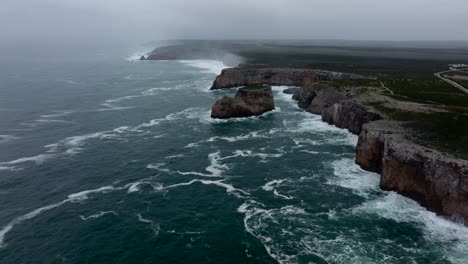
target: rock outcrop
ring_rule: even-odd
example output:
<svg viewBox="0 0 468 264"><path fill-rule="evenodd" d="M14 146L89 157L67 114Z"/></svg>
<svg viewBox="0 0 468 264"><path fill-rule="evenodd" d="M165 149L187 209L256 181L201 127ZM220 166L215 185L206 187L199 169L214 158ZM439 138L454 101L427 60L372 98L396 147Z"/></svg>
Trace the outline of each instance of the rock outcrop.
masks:
<svg viewBox="0 0 468 264"><path fill-rule="evenodd" d="M366 77L358 75L352 74L320 70L300 69L286 69L264 68L254 69L233 68L229 69L224 69L218 77L215 80L210 90L244 86L253 85L275 85L298 86L303 86L307 82L327 81L347 79L365 79Z"/></svg>
<svg viewBox="0 0 468 264"><path fill-rule="evenodd" d="M283 91L284 94L294 94L302 89L300 88L302 87L289 87L291 88L287 88L284 90Z"/></svg>
<svg viewBox="0 0 468 264"><path fill-rule="evenodd" d="M323 71L276 69L227 69L214 82L212 89L258 84L305 86L300 89L288 90L300 107L305 109L309 112L322 115L322 120L341 128L345 128L359 137L356 149L356 163L364 169L381 174L380 185L383 190L395 191L401 194L414 199L430 210L458 221L468 224L468 161L455 158L430 148L419 145L411 137L411 133L404 127L405 123L387 120L383 120L384 114L376 110L373 106L378 105L398 110L418 113L443 112L443 110L412 102L403 102L384 96L378 92L367 87L362 89L329 87L316 82L322 80L338 80L342 78L361 78L357 76L332 73ZM237 98L223 99L213 107L213 112L222 112L220 108L235 109L228 111L230 115L245 116L254 111L246 111L248 107L244 100L240 100Z"/></svg>
<svg viewBox="0 0 468 264"><path fill-rule="evenodd" d="M372 121L382 119L380 114L367 107L358 101L353 99L352 93L341 91L332 87L321 85L311 85L311 86L302 88L293 95L294 100L298 101L298 106L305 109L309 112L321 115L323 121L341 128L346 128L351 132L358 135L361 131L362 125Z"/></svg>
<svg viewBox="0 0 468 264"><path fill-rule="evenodd" d="M381 174L380 185L383 190L395 191L403 195L414 199L430 210L437 213L468 224L468 161L454 158L432 149L417 144L410 137L410 132L404 127L404 123L387 120L383 120L383 115L370 106L372 102L368 96L363 96L361 91L353 91L341 90L331 87L317 86L313 85L296 92L294 96L300 106L313 113L322 115L322 120L341 128L345 128L355 134L359 135L358 143L356 147L356 163L366 170ZM415 108L419 112L420 106ZM309 106L304 107L308 102Z"/></svg>
<svg viewBox="0 0 468 264"><path fill-rule="evenodd" d="M229 118L244 117L257 116L269 111L275 110L273 94L271 87L264 86L262 87L248 87L239 89L234 97L225 97L217 101L212 108L211 117L214 118L224 119Z"/></svg>
<svg viewBox="0 0 468 264"><path fill-rule="evenodd" d="M468 161L450 157L435 150L421 146L405 138L404 129L398 123L390 121L377 121L364 125L357 144L356 162L364 169L381 173L380 187L385 190L395 191L416 200L429 209L439 214L468 223Z"/></svg>
<svg viewBox="0 0 468 264"><path fill-rule="evenodd" d="M346 100L339 103L333 104L333 105L322 110L322 120L329 124L333 124L340 128L344 128L348 129L351 133L359 135L361 131L363 125L372 121L383 119L380 115L368 109L368 108L353 100Z"/></svg>

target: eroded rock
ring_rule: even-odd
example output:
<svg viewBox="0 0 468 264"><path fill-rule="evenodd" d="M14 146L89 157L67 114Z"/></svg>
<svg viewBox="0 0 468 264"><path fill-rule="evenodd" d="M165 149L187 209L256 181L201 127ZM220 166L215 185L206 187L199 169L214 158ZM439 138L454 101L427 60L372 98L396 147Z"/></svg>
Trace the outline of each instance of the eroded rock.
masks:
<svg viewBox="0 0 468 264"><path fill-rule="evenodd" d="M234 97L225 97L217 101L212 108L211 117L214 118L224 119L229 118L257 116L269 111L275 110L273 94L270 86L262 86L260 87L248 87L239 89Z"/></svg>

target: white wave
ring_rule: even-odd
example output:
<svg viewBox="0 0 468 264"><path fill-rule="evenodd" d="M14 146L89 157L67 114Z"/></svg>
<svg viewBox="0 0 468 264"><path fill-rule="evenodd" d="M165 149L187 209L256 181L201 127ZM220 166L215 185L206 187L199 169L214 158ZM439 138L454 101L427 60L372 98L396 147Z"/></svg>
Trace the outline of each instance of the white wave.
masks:
<svg viewBox="0 0 468 264"><path fill-rule="evenodd" d="M287 179L282 179L278 180L273 180L269 182L262 186L262 189L266 191L272 191L274 195L284 199L290 200L295 198L294 197L285 195L279 193L276 188L280 187L282 183L288 181Z"/></svg>
<svg viewBox="0 0 468 264"><path fill-rule="evenodd" d="M160 230L161 231L159 223L154 223L152 220L145 218L140 214L138 214L138 221L143 222L141 223L149 224L151 229L153 232L155 236L159 235Z"/></svg>
<svg viewBox="0 0 468 264"><path fill-rule="evenodd" d="M130 106L116 106L110 103L102 103L104 104L100 104L106 108L101 108L94 111L102 112L100 111L118 111L132 109L136 107Z"/></svg>
<svg viewBox="0 0 468 264"><path fill-rule="evenodd" d="M88 199L89 198L89 194L100 193L104 193L116 190L120 190L122 188L117 188L113 186L104 186L96 189L88 190L87 190L72 194L68 195L68 199L64 200L70 202L80 202Z"/></svg>
<svg viewBox="0 0 468 264"><path fill-rule="evenodd" d="M3 143L9 142L15 140L19 138L13 135L0 135L0 144Z"/></svg>
<svg viewBox="0 0 468 264"><path fill-rule="evenodd" d="M152 164L148 164L146 167L146 168L156 170L167 172L169 172L169 170L167 169L161 168L167 164L165 163L154 163Z"/></svg>
<svg viewBox="0 0 468 264"><path fill-rule="evenodd" d="M357 194L365 197L369 196L373 192L379 192L379 184L380 178L378 174L366 171L362 169L357 165L355 164L354 159L348 158L337 160L331 163L333 170L334 177L330 177L327 183L333 185L337 185L346 188L351 189Z"/></svg>
<svg viewBox="0 0 468 264"><path fill-rule="evenodd" d="M7 246L4 241L6 234L12 230L15 226L23 222L23 221L31 219L45 212L58 207L64 204L69 203L81 202L87 199L89 194L107 192L117 189L112 186L106 186L95 189L82 191L80 192L68 195L67 199L63 200L60 202L44 206L36 209L30 212L15 218L6 225L0 230L0 248Z"/></svg>
<svg viewBox="0 0 468 264"><path fill-rule="evenodd" d="M292 95L283 93L283 90L290 88L292 88L288 86L272 86L272 89L275 93L275 100L277 100L284 101L289 103L295 108L299 109L299 108L296 102L292 99Z"/></svg>
<svg viewBox="0 0 468 264"><path fill-rule="evenodd" d="M176 154L178 155L173 155L165 157L165 159L172 159L185 157L185 155L183 154Z"/></svg>
<svg viewBox="0 0 468 264"><path fill-rule="evenodd" d="M431 241L436 241L444 243L447 247L447 256L452 263L465 263L468 258L468 251L465 250L468 248L468 228L462 224L453 222L438 216L435 213L428 211L413 200L405 197L393 192L390 192L383 197L365 203L353 210L356 213L365 213L376 214L381 217L393 220L400 223L416 223L423 226L425 230L425 236Z"/></svg>
<svg viewBox="0 0 468 264"><path fill-rule="evenodd" d="M321 152L306 150L300 150L300 152L309 153L307 154L312 154L316 155L317 154L321 154Z"/></svg>
<svg viewBox="0 0 468 264"><path fill-rule="evenodd" d="M61 117L69 115L73 113L73 111L65 110L63 111L54 111L54 114L46 114L40 115L40 118L43 119L47 119L52 118Z"/></svg>
<svg viewBox="0 0 468 264"><path fill-rule="evenodd" d="M139 186L142 184L146 183L144 182L137 182L129 184L128 191L126 192L130 193L139 192L140 190Z"/></svg>
<svg viewBox="0 0 468 264"><path fill-rule="evenodd" d="M275 189L275 187L277 187L282 183L287 180L285 179L282 179L278 180L273 180L269 182L268 182L264 185L262 187L263 190L267 191L271 191Z"/></svg>
<svg viewBox="0 0 468 264"><path fill-rule="evenodd" d="M224 62L213 60L182 60L178 62L180 62L186 65L204 70L204 72L219 75L223 69L228 68L230 68L223 63Z"/></svg>
<svg viewBox="0 0 468 264"><path fill-rule="evenodd" d="M208 156L209 162L210 160L210 165L205 168L205 170L210 173L209 174L205 173L195 172L186 172L178 171L176 172L182 175L193 175L205 177L221 177L224 172L230 167L220 162L223 159L220 154L220 151L218 151L214 153L210 153Z"/></svg>
<svg viewBox="0 0 468 264"><path fill-rule="evenodd" d="M28 162L32 162L36 164L42 164L42 163L55 156L52 154L40 154L35 156L29 157L25 157L10 161L6 162L0 162L0 165L16 165L22 163Z"/></svg>
<svg viewBox="0 0 468 264"><path fill-rule="evenodd" d="M252 139L257 138L268 138L268 136L260 134L263 131L252 131L247 134L243 134L238 136L226 137L217 136L211 137L209 139L196 142L190 143L185 146L185 148L190 148L197 147L201 144L207 142L215 142L219 140L223 140L231 143L239 141L243 141Z"/></svg>
<svg viewBox="0 0 468 264"><path fill-rule="evenodd" d="M168 189L182 186L186 186L191 185L195 183L201 183L207 185L214 185L220 187L225 188L227 193L230 193L234 195L239 198L245 198L244 195L246 196L251 195L247 192L236 188L230 184L224 183L224 180L216 180L218 181L211 180L195 179L188 182L185 182L171 185L162 187L160 188L164 189Z"/></svg>
<svg viewBox="0 0 468 264"><path fill-rule="evenodd" d="M80 218L84 221L91 219L96 219L109 214L112 214L116 216L119 215L114 211L101 211L98 213L87 216L80 215Z"/></svg>
<svg viewBox="0 0 468 264"><path fill-rule="evenodd" d="M283 154L283 153L276 154L264 153L258 153L254 152L251 150L235 150L232 156L228 156L221 158L221 160L234 158L237 157L256 157L261 159L264 160L268 158L278 158L284 155Z"/></svg>
<svg viewBox="0 0 468 264"><path fill-rule="evenodd" d="M273 238L266 236L264 230L269 228L268 222L272 222L277 223L276 218L280 215L290 217L296 215L307 215L304 209L291 206L287 206L276 209L267 210L260 207L264 206L253 200L248 200L239 207L237 211L245 215L244 220L244 227L246 231L261 242L268 254L280 264L287 263L297 263L296 255L289 255L281 251L280 245L284 243L279 243L273 240Z"/></svg>
<svg viewBox="0 0 468 264"><path fill-rule="evenodd" d="M263 131L252 131L247 134L231 137L217 137L219 136L212 137L207 140L207 142L213 142L219 140L224 140L230 142L242 141L254 138L269 138L265 135L262 135L259 133Z"/></svg>
<svg viewBox="0 0 468 264"><path fill-rule="evenodd" d="M143 97L148 96L152 96L160 94L161 92L173 90L179 90L185 87L183 86L185 85L177 85L179 86L169 87L156 87L148 89L144 91L139 94L133 95L129 95L121 97L110 99L105 100L101 105L107 107L106 109L128 109L133 107L127 107L117 106L113 104L118 103L125 101Z"/></svg>
<svg viewBox="0 0 468 264"><path fill-rule="evenodd" d="M281 111L280 107L276 107L274 110L264 113L263 114L258 116L244 117L235 118L221 119L211 118L211 110L205 111L205 113L201 116L200 120L199 118L200 123L207 124L221 124L226 123L247 122L252 122L261 120L261 119L277 113Z"/></svg>
<svg viewBox="0 0 468 264"><path fill-rule="evenodd" d="M18 171L22 169L17 167L11 166L0 166L0 171Z"/></svg>
<svg viewBox="0 0 468 264"><path fill-rule="evenodd" d="M106 140L117 140L121 139L122 134L138 132L141 133L143 128L147 128L155 126L165 121L171 121L179 119L183 117L190 117L191 113L195 108L189 108L181 111L169 114L163 118L154 119L134 127L127 126L123 126L110 130L97 132L76 136L68 137L55 143L44 146L47 149L45 153L30 157L24 157L12 161L0 162L0 165L14 165L27 162L33 162L37 164L41 164L50 159L61 155L59 154L68 155L74 155L80 152L82 148L88 141L93 139Z"/></svg>
<svg viewBox="0 0 468 264"><path fill-rule="evenodd" d="M320 143L337 144L341 144L355 146L359 137L344 129L339 128L322 121L320 116L304 112L300 112L295 115L303 116L298 122L294 121L284 121L284 125L287 127L286 131L292 133L309 133L320 134L327 137Z"/></svg>
<svg viewBox="0 0 468 264"><path fill-rule="evenodd" d="M35 121L35 122L44 123L71 123L70 121L55 119L38 119L36 120Z"/></svg>
<svg viewBox="0 0 468 264"><path fill-rule="evenodd" d="M125 96L113 99L109 99L105 100L106 106L110 105L108 104L117 103L123 101L132 99L141 97L141 95L128 95L130 96Z"/></svg>

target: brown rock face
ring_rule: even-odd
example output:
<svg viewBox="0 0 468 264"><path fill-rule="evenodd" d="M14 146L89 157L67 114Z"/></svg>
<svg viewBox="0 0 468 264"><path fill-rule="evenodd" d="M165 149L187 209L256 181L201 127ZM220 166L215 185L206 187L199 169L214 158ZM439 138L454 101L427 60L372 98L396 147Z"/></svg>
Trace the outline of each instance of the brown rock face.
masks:
<svg viewBox="0 0 468 264"><path fill-rule="evenodd" d="M303 88L294 94L293 99L298 100L298 107L305 108L309 112L322 115L322 120L341 128L345 128L355 134L359 134L363 125L372 121L382 119L380 115L372 111L356 100L348 99L352 96L345 92L341 92L334 88L321 85L317 87L318 89L314 91L314 85L309 88Z"/></svg>
<svg viewBox="0 0 468 264"><path fill-rule="evenodd" d="M364 125L358 141L357 148L356 162L364 169L381 173L381 189L394 191L419 201L422 205L439 214L463 220L468 224L468 161L449 157L439 152L416 144L404 138L404 131L398 123L389 121L377 121Z"/></svg>
<svg viewBox="0 0 468 264"><path fill-rule="evenodd" d="M352 134L360 134L363 125L372 121L381 119L380 115L371 111L362 105L352 100L347 100L335 104L322 110L322 120L330 124L334 124L336 126L340 128L347 128Z"/></svg>
<svg viewBox="0 0 468 264"><path fill-rule="evenodd" d="M327 108L346 99L346 96L335 89L331 88L323 90L321 90L316 92L317 95L311 103L307 106L306 107L308 112L316 114L322 114L322 111Z"/></svg>
<svg viewBox="0 0 468 264"><path fill-rule="evenodd" d="M210 90L253 85L275 85L298 86L303 86L306 81L325 81L347 79L365 79L365 77L357 75L351 74L319 70L301 69L247 69L234 68L223 70L221 74L217 77Z"/></svg>
<svg viewBox="0 0 468 264"><path fill-rule="evenodd" d="M214 118L224 119L229 118L244 117L257 116L269 111L275 110L273 94L271 87L265 87L263 88L250 89L248 88L242 88L238 90L234 98L230 97L225 97L217 101L212 108L211 117Z"/></svg>

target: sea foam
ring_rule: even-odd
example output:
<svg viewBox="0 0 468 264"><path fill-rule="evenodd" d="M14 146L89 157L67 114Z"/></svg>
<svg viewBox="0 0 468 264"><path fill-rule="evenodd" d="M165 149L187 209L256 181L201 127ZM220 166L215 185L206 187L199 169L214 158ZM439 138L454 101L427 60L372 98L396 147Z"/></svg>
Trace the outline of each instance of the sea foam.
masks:
<svg viewBox="0 0 468 264"><path fill-rule="evenodd" d="M223 62L214 60L181 60L180 62L186 65L204 70L204 72L209 73L216 74L216 75L220 74L223 69L228 68Z"/></svg>

